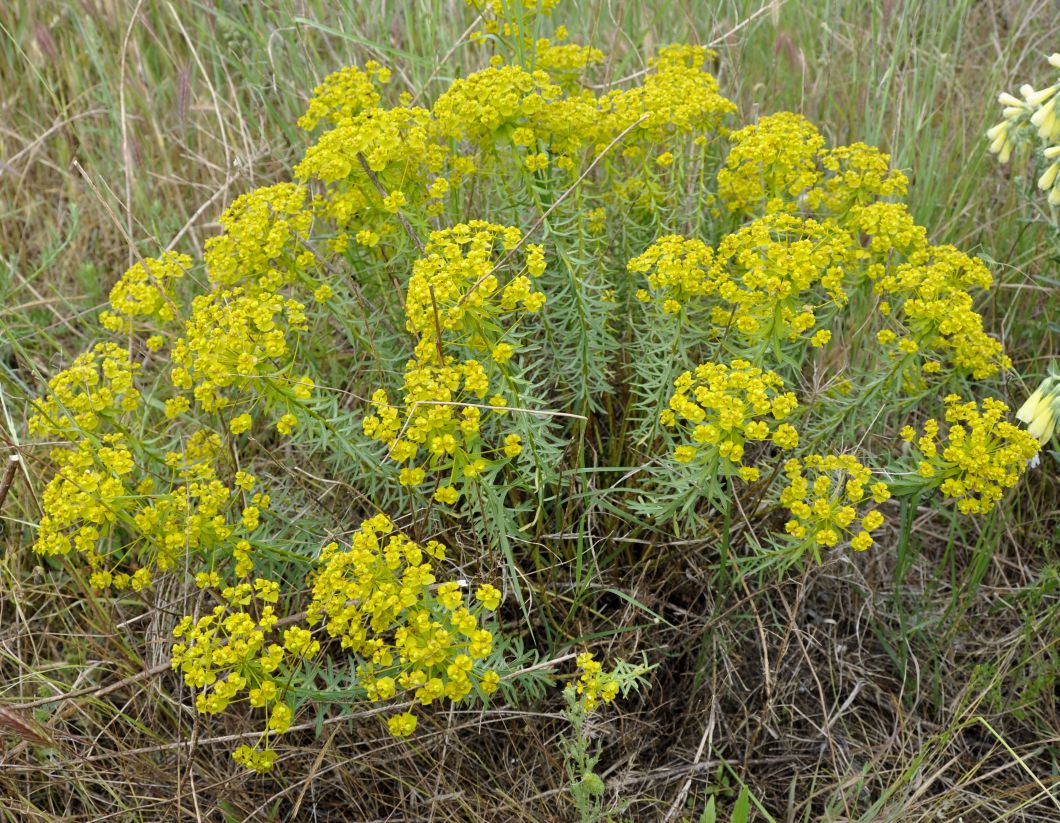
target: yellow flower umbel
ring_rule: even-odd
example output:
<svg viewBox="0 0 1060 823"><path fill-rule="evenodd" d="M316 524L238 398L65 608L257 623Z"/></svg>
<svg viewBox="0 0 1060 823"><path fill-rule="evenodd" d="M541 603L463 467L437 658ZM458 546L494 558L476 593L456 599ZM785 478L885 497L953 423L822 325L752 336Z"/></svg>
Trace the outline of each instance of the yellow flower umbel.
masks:
<svg viewBox="0 0 1060 823"><path fill-rule="evenodd" d="M762 118L756 123L731 134L732 145L724 167L718 173L718 197L736 214L757 215L782 211L797 211L799 197L818 183L823 176L817 165L817 153L824 148L825 141L814 125L800 115L788 112L782 112Z"/></svg>
<svg viewBox="0 0 1060 823"><path fill-rule="evenodd" d="M984 262L948 245L927 247L910 256L907 262L892 266L875 281L874 291L887 299L887 306L893 308L886 317L898 331L886 328L877 337L894 359L913 361L932 353L977 379L984 379L1012 365L999 341L985 332L981 315L973 309L972 290L992 287L993 277ZM928 359L921 365L924 372L931 373L941 371L939 360Z"/></svg>
<svg viewBox="0 0 1060 823"><path fill-rule="evenodd" d="M282 734L290 728L294 713L286 701L287 689L294 668L318 655L320 644L305 627L291 626L282 631L282 643L268 642L279 619L274 610L280 594L278 582L260 579L225 588L220 594L225 603L197 620L186 615L172 632L178 641L172 649L172 668L180 670L187 685L197 692L196 710L210 715L222 712L234 702L247 701L251 707L263 709L268 723L261 736L265 750L240 745L233 753L234 759L246 767L261 772L271 770L276 755L269 747L269 734Z"/></svg>
<svg viewBox="0 0 1060 823"><path fill-rule="evenodd" d="M745 482L759 480L758 468L743 465L745 445L750 442L772 441L779 448L787 450L798 446L798 435L793 426L782 422L798 405L794 393L784 392L782 378L770 371L764 371L743 360L735 360L728 366L718 363L705 363L677 378L669 406L661 415L663 425L676 429L693 441L676 446L673 457L679 462L703 461L718 467L726 474L736 472Z"/></svg>
<svg viewBox="0 0 1060 823"><path fill-rule="evenodd" d="M601 703L612 703L620 691L618 680L613 673L604 672L601 662L596 661L593 654L588 652L577 655L576 662L581 671L575 683L576 692L581 698L585 711L590 712L596 709Z"/></svg>
<svg viewBox="0 0 1060 823"><path fill-rule="evenodd" d="M121 417L138 409L141 403L141 396L134 383L134 376L141 366L131 362L127 351L113 343L98 343L90 350L79 355L69 367L55 375L49 382L47 395L36 402L34 412L28 423L29 431L36 436L67 438L100 431L102 427L113 424Z"/></svg>
<svg viewBox="0 0 1060 823"><path fill-rule="evenodd" d="M405 301L406 327L417 339L413 358L406 363L402 404L391 403L386 389L378 389L371 398L372 413L363 419L363 433L388 445L387 457L405 466L398 477L401 485L416 486L428 481L428 471L443 485L435 491L434 500L449 505L456 504L461 494L454 486L477 481L498 460L515 458L521 451L520 438L509 433L502 446L491 446L482 439L483 417L504 413L491 407L506 405L502 396L490 393L491 385L511 385L514 331L521 318L537 313L545 303L545 295L534 288L534 280L544 272L546 264L543 248L529 243L511 262L500 265L523 239L520 230L476 220L432 233L424 255L415 262Z"/></svg>
<svg viewBox="0 0 1060 823"><path fill-rule="evenodd" d="M946 434L942 435L938 421L928 419L921 436L909 425L900 432L903 440L914 445L918 460L918 474L932 487L938 486L946 497L956 500L958 509L962 514L985 514L990 512L1001 499L1005 490L1015 485L1039 450L1039 443L1033 435L1003 420L1008 408L1003 402L989 398L983 401L981 409L974 401L964 402L959 395L949 395L946 399L945 421L949 424Z"/></svg>
<svg viewBox="0 0 1060 823"><path fill-rule="evenodd" d="M192 258L186 255L168 251L158 258L149 258L137 263L128 270L112 289L109 296L111 310L100 313L100 324L110 331L117 333L131 333L139 323L163 325L175 320L176 306L173 284L188 272L193 264Z"/></svg>
<svg viewBox="0 0 1060 823"><path fill-rule="evenodd" d="M389 81L391 72L374 61L368 61L363 70L353 66L343 68L327 76L323 82L315 88L305 114L298 120L298 125L306 131L312 131L321 123L336 125L350 120L364 110L376 107L380 101L378 86Z"/></svg>
<svg viewBox="0 0 1060 823"><path fill-rule="evenodd" d="M414 263L405 302L408 330L419 338L414 355L425 363L436 362L439 349L444 351L456 343L477 354L494 354L507 329L512 326L524 315L537 313L545 303L545 295L534 288L534 280L544 272L546 265L543 249L539 245L529 244L509 260L508 256L523 238L518 228L476 220L432 233L423 256Z"/></svg>
<svg viewBox="0 0 1060 823"><path fill-rule="evenodd" d="M846 539L856 551L864 551L873 545L872 533L884 523L883 515L875 508L860 512L858 508L873 502L882 503L891 497L889 487L881 481L871 483L871 471L851 455L811 455L801 459L789 459L783 468L789 482L779 500L794 516L785 526L788 534L812 550L818 558L820 548L834 548Z"/></svg>
<svg viewBox="0 0 1060 823"><path fill-rule="evenodd" d="M323 622L328 635L339 640L343 649L358 657L358 679L371 701L389 701L399 692L425 706L444 699L459 703L476 688L483 696L493 693L499 685L499 676L481 664L493 651L493 635L479 623L500 604L500 592L491 585L479 585L472 600L458 582L437 582L433 562L445 560L445 547L433 540L421 546L395 530L388 518L380 514L363 522L347 549L333 543L324 548L312 584L312 601L307 612L310 626ZM407 713L391 719L387 726L396 737L413 733L416 718Z"/></svg>
<svg viewBox="0 0 1060 823"><path fill-rule="evenodd" d="M843 281L845 267L852 263L856 247L851 236L830 221L824 223L780 213L767 215L722 238L715 252L698 239L686 239L677 235L663 236L627 265L629 271L645 275L649 288L639 290L636 297L644 303L657 302L666 314L677 314L706 306L719 335L735 333L754 343L766 336L780 341L813 340L811 333L818 321L815 311L830 311L846 305L847 297ZM819 336L813 344L822 345L827 341Z"/></svg>
<svg viewBox="0 0 1060 823"><path fill-rule="evenodd" d="M1060 377L1050 375L1044 379L1038 387L1018 410L1015 415L1019 421L1026 424L1028 433L1043 445L1051 439L1056 429L1060 411Z"/></svg>

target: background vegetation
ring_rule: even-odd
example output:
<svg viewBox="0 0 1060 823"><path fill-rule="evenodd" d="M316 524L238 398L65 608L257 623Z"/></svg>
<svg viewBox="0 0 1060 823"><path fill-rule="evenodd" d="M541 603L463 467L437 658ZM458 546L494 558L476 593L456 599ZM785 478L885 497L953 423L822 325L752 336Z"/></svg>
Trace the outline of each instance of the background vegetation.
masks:
<svg viewBox="0 0 1060 823"><path fill-rule="evenodd" d="M1048 455L1007 507L990 520L953 525L931 508L915 512L866 556L838 557L779 583L748 588L740 596L715 594L708 569L677 563L684 576L644 574L598 605L635 636L611 639L618 652L659 614L666 626L651 629L668 651L649 691L594 721L608 791L629 802L630 819L725 819L744 785L761 820L1060 820L1057 620L1060 616L1056 462ZM314 84L337 67L374 58L394 69L396 86L429 98L480 64L463 43L475 17L461 0L382 2L13 1L0 10L0 406L5 449L21 444L26 399L88 343L80 318L99 311L113 282L137 256L200 247L224 207L241 192L287 178L307 139L294 125ZM205 819L565 820L571 815L557 739L565 730L558 692L533 709L452 710L410 743L389 739L371 719L307 727L280 772L250 777L230 761L231 730L198 727L175 675L165 674L167 622L133 602L96 603L61 566L46 569L30 550L40 456L25 450L27 476L17 475L2 512L4 554L0 566L0 729L3 733L0 813L12 820ZM1009 403L1018 406L1058 348L1056 245L1035 214L1034 169L1000 168L986 152L985 129L998 119L995 93L1048 75L1042 57L1060 45L1060 25L1051 2L664 2L568 2L556 14L578 40L604 49L613 78L635 75L658 44L705 42L717 49L720 90L739 104L741 121L787 108L808 115L835 144L862 140L885 149L910 177L909 204L936 243L954 243L990 261L1000 285L983 311L987 328L1002 337L1023 380L1008 385ZM675 543L659 550L695 558L695 546Z"/></svg>

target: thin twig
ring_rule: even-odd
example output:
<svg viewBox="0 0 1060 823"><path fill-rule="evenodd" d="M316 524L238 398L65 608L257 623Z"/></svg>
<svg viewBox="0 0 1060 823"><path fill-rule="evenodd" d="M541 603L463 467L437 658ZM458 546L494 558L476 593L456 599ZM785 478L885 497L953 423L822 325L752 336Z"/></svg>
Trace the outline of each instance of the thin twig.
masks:
<svg viewBox="0 0 1060 823"><path fill-rule="evenodd" d="M35 708L53 703L90 695L95 698L101 697L118 690L128 685L157 676L171 668L170 661L152 667L136 674L132 675L106 687L89 687L48 697L25 703L18 704L14 707L22 710Z"/></svg>

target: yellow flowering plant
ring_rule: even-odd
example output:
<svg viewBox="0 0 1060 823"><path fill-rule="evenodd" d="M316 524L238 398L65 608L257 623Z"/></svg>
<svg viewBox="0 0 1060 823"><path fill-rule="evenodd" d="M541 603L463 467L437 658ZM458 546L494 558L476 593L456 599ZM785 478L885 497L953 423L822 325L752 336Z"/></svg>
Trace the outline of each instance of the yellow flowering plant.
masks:
<svg viewBox="0 0 1060 823"><path fill-rule="evenodd" d="M1027 467L1056 418L1056 385L1047 381L1017 415L1031 433L1013 424L998 400L963 400L1012 366L975 305L994 283L987 263L951 246L933 245L904 202L908 182L886 154L860 143L831 147L811 122L787 111L744 125L707 67L713 55L700 45L665 45L633 79L611 82L602 52L544 31L553 3L491 2L473 44L483 63L428 101L392 90L390 69L373 62L336 71L319 83L299 123L309 143L290 180L246 192L227 207L199 257L171 251L135 263L115 284L94 331L101 339L52 376L28 415L28 433L52 448L34 550L49 559L77 557L99 597L181 591L170 656L201 714L242 713L255 719L260 738L233 751L241 766L267 772L309 703L344 705L334 694L385 705L388 732L406 738L434 705L515 696L550 656L562 657L574 612L592 614L588 567L651 562L653 544L692 534L705 565L756 554L825 562L830 553L887 551L888 500L936 490L964 514L989 516ZM586 651L571 700L589 713L645 673L609 673ZM584 538L589 523L607 529L608 541Z"/></svg>

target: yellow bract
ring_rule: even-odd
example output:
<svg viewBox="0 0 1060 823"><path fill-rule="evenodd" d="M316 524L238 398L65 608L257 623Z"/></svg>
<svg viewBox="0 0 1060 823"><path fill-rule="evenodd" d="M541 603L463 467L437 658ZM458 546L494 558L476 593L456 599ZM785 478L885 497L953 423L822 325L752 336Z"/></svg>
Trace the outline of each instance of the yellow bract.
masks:
<svg viewBox="0 0 1060 823"><path fill-rule="evenodd" d="M310 626L323 622L324 630L361 661L357 669L359 681L372 701L389 700L400 688L423 706L444 698L457 702L468 696L476 684L487 694L496 685L482 662L493 651L493 637L480 623L482 613L498 606L501 593L487 584L478 588L475 606L456 582L437 583L433 562L445 559L445 548L433 541L421 546L396 531L389 519L382 515L363 522L347 549L333 543L324 548L312 581L312 596L307 619ZM411 715L401 715L389 721L394 735L410 735L416 724Z"/></svg>
<svg viewBox="0 0 1060 823"><path fill-rule="evenodd" d="M924 426L924 435L915 441L920 474L938 487L946 497L956 500L959 512L966 514L985 514L990 512L1001 499L1005 490L1014 486L1040 449L1036 436L1009 423L1002 418L1009 408L1000 401L988 398L980 405L973 401L964 401L958 394L946 397L945 421L948 427L944 435L938 422L930 419ZM908 428L902 432L905 439L914 443L915 430Z"/></svg>
<svg viewBox="0 0 1060 823"><path fill-rule="evenodd" d="M576 663L581 671L575 683L576 692L581 698L585 711L590 712L596 709L602 703L611 703L617 697L619 689L619 683L614 674L604 671L601 663L597 661L592 653L586 652L577 656Z"/></svg>
<svg viewBox="0 0 1060 823"><path fill-rule="evenodd" d="M770 440L781 449L791 449L798 445L798 435L793 426L783 422L798 406L794 393L783 391L783 381L775 373L758 368L743 360L734 360L731 364L707 363L679 376L674 384L676 390L669 402L669 408L662 413L662 424L676 429L684 438L693 441L676 447L674 456L679 462L702 461L720 461L720 468L727 474L735 471L745 481L759 480L759 469L743 464L747 444Z"/></svg>
<svg viewBox="0 0 1060 823"><path fill-rule="evenodd" d="M865 511L863 507L871 502L882 503L891 497L887 484L881 481L871 483L871 471L851 455L824 455L812 454L802 458L792 458L785 463L784 472L789 483L780 496L780 501L793 515L784 528L795 540L816 552L820 547L833 548L847 539L854 550L863 551L873 545L871 533L884 523L882 514L876 508Z"/></svg>

